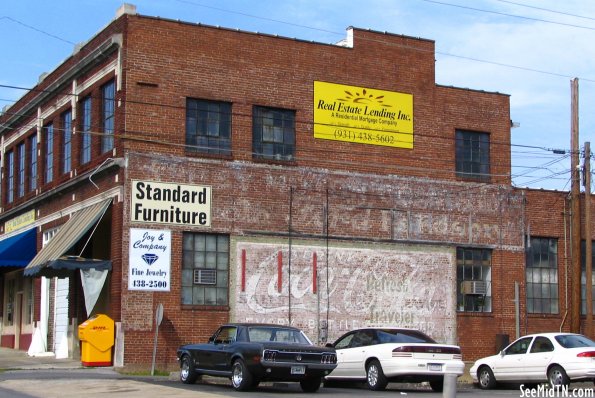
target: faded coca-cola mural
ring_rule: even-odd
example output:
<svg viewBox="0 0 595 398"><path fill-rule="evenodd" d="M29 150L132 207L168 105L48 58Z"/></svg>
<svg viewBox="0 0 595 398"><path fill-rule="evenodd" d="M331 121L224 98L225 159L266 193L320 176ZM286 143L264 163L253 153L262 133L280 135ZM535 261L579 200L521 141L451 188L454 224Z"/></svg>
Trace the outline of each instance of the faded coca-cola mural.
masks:
<svg viewBox="0 0 595 398"><path fill-rule="evenodd" d="M232 319L236 321L290 324L303 329L313 341L321 343L333 341L343 333L354 328L370 326L394 326L420 329L441 342L456 343L456 301L454 252L447 248L386 245L381 244L355 247L326 246L323 242L318 246L239 242L236 245L237 252L232 291L233 299Z"/></svg>

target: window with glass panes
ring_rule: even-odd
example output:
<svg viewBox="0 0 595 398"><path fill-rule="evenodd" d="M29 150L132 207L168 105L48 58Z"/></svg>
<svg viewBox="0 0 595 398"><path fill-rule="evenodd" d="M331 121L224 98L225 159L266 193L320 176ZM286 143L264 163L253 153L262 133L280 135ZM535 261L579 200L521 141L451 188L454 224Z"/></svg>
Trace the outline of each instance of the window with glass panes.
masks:
<svg viewBox="0 0 595 398"><path fill-rule="evenodd" d="M50 183L53 179L53 156L54 152L53 148L54 144L54 131L53 124L49 124L44 127L45 145L44 147L45 151L45 183Z"/></svg>
<svg viewBox="0 0 595 398"><path fill-rule="evenodd" d="M468 248L464 248L458 247L457 252L457 305L458 311L467 312L491 312L492 308L491 283L491 260L492 252L490 249Z"/></svg>
<svg viewBox="0 0 595 398"><path fill-rule="evenodd" d="M23 143L19 144L17 148L18 156L18 177L17 190L17 194L19 198L24 196L26 183L25 181L26 171L26 149L24 141Z"/></svg>
<svg viewBox="0 0 595 398"><path fill-rule="evenodd" d="M37 134L33 134L29 139L29 154L30 152L29 160L30 158L29 165L29 191L34 191L37 187Z"/></svg>
<svg viewBox="0 0 595 398"><path fill-rule="evenodd" d="M102 154L113 149L114 145L115 110L115 83L113 80L102 87L102 92L103 108L102 106L103 115L102 120L103 134L101 142Z"/></svg>
<svg viewBox="0 0 595 398"><path fill-rule="evenodd" d="M62 150L62 173L67 173L71 171L72 164L71 160L72 152L72 112L69 110L62 114L62 127L63 131Z"/></svg>
<svg viewBox="0 0 595 398"><path fill-rule="evenodd" d="M189 305L228 305L229 269L229 235L196 233L184 233L183 240L182 291L182 304Z"/></svg>
<svg viewBox="0 0 595 398"><path fill-rule="evenodd" d="M222 154L226 155L230 154L231 148L231 104L224 102L193 99L187 99L186 116L186 143L188 151L216 154Z"/></svg>
<svg viewBox="0 0 595 398"><path fill-rule="evenodd" d="M586 316L586 241L582 239L581 244L581 314ZM592 248L591 252L592 262L591 260L592 268L595 264L595 242L592 242ZM592 302L593 313L595 313L595 288L592 287L592 294L591 298ZM595 272L592 271L591 286L595 286Z"/></svg>
<svg viewBox="0 0 595 398"><path fill-rule="evenodd" d="M81 105L81 131L82 129L81 138L81 150L80 148L81 156L81 164L88 163L91 159L91 128L92 118L91 97L89 96L84 98Z"/></svg>
<svg viewBox="0 0 595 398"><path fill-rule="evenodd" d="M485 133L470 131L456 130L455 154L456 160L456 170L457 176L466 179L470 179L484 181L489 181L490 177L490 149L489 134Z"/></svg>
<svg viewBox="0 0 595 398"><path fill-rule="evenodd" d="M279 109L256 106L253 109L253 158L280 160L293 160L295 151L295 111L291 110Z"/></svg>
<svg viewBox="0 0 595 398"><path fill-rule="evenodd" d="M14 151L10 151L6 153L6 159L7 157L6 163L7 171L6 169L7 181L7 186L6 199L7 203L12 203L14 200L15 178L14 173Z"/></svg>
<svg viewBox="0 0 595 398"><path fill-rule="evenodd" d="M530 237L526 250L526 280L527 313L536 313L557 314L559 310L558 303L558 275L557 252L557 240L550 238Z"/></svg>

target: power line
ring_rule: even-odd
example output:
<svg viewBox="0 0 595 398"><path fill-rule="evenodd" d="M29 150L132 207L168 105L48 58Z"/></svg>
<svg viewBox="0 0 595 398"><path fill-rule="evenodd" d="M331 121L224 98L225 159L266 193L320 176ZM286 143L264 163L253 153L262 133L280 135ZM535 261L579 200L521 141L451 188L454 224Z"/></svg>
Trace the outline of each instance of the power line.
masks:
<svg viewBox="0 0 595 398"><path fill-rule="evenodd" d="M449 3L439 1L435 0L420 0L426 2L431 3L464 9L503 16L517 18L527 20L570 27L595 31L595 27L591 27L573 24L553 21L537 18L518 15L489 10Z"/></svg>
<svg viewBox="0 0 595 398"><path fill-rule="evenodd" d="M595 18L590 17L581 15L564 12L545 8L529 5L515 2L506 0L493 0L499 2L506 3L519 6L537 10L544 11L557 14L578 18L590 20L594 20L595 22Z"/></svg>

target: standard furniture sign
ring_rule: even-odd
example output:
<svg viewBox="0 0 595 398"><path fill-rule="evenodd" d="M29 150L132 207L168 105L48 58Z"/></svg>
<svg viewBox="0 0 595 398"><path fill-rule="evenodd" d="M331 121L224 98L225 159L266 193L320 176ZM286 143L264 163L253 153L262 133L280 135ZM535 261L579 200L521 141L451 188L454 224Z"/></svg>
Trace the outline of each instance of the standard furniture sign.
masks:
<svg viewBox="0 0 595 398"><path fill-rule="evenodd" d="M209 227L211 223L211 196L212 190L210 186L205 186L133 180L131 198L131 221L136 222L142 222L156 224L172 224L190 226L202 226Z"/></svg>

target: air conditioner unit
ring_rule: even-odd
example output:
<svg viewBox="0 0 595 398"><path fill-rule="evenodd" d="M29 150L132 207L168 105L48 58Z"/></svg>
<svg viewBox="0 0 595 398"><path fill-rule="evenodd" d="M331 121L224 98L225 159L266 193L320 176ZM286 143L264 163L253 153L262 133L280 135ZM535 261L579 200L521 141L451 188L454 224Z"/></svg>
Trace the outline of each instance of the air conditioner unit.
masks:
<svg viewBox="0 0 595 398"><path fill-rule="evenodd" d="M467 295L485 295L487 291L486 287L486 283L482 281L463 281L461 284L461 293Z"/></svg>
<svg viewBox="0 0 595 398"><path fill-rule="evenodd" d="M216 269L194 269L194 284L198 284L215 285L217 281L216 275Z"/></svg>

